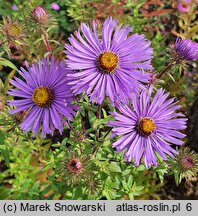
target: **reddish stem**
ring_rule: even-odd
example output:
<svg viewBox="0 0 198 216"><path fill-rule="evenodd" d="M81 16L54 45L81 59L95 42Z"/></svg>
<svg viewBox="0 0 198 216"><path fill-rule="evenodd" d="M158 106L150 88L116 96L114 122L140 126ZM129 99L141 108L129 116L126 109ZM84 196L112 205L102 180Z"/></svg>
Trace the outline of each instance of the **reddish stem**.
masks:
<svg viewBox="0 0 198 216"><path fill-rule="evenodd" d="M42 28L41 30L44 37L45 44L48 51L48 52L52 52L51 48L49 43L48 36L45 30Z"/></svg>
<svg viewBox="0 0 198 216"><path fill-rule="evenodd" d="M172 64L176 61L173 61L171 62L162 70L160 74L158 74L156 78L159 79L174 65Z"/></svg>

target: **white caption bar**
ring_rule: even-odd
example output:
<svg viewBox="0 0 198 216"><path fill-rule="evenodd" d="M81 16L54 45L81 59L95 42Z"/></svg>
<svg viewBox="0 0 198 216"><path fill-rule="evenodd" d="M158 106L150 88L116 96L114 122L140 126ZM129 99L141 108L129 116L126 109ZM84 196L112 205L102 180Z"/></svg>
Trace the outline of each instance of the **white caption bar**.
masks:
<svg viewBox="0 0 198 216"><path fill-rule="evenodd" d="M49 216L64 215L71 216L69 215L81 216L85 215L87 216L91 215L92 216L96 215L121 216L129 215L134 216L147 216L152 215L161 216L165 215L182 216L191 216L197 215L198 209L198 200L172 200L174 201L167 200L155 201L157 200L149 201L145 200L125 201L124 200L108 201L104 200L96 201L91 200L89 201L79 201L75 200L71 201L65 200L58 201L60 200L39 200L30 201L26 200L6 201L0 200L0 216L9 215L13 215L26 216L37 215L35 216L45 215Z"/></svg>

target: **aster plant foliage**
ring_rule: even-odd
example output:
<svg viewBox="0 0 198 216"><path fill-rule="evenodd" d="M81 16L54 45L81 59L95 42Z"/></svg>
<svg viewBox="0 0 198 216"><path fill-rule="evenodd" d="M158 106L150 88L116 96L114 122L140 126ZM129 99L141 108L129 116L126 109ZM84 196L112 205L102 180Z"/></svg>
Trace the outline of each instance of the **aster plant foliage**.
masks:
<svg viewBox="0 0 198 216"><path fill-rule="evenodd" d="M126 103L128 98L132 98L133 93L137 93L142 85L142 83L148 83L150 79L150 75L147 71L152 70L151 61L153 51L150 46L150 42L146 40L144 35L135 34L129 35L133 27L120 25L116 26L118 22L117 20L110 17L106 19L102 27L101 38L99 36L97 29L97 25L95 21L93 21L92 28L82 22L79 30L75 32L75 34L70 36L69 40L70 44L65 44L66 61L71 72L70 76L72 81L70 82L71 88L75 94L79 94L84 93L90 97L90 101L100 104L104 101L106 95L107 97L108 95L111 105L118 104L120 100L124 100Z"/></svg>
<svg viewBox="0 0 198 216"><path fill-rule="evenodd" d="M182 107L175 102L174 103L174 98L167 99L169 94L170 93L165 93L164 89L159 89L156 93L151 99L153 87L150 87L149 90L145 90L139 95L135 96L132 102L132 107L126 105L118 107L120 112L112 112L111 114L115 117L116 121L110 121L108 125L113 127L112 131L114 136L117 135L122 135L122 137L112 144L114 148L116 148L117 152L125 151L124 155L125 161L134 161L134 163L137 167L141 162L142 159L147 167L158 164L157 159L157 153L163 160L167 160L167 155L173 157L177 152L169 144L182 145L184 141L180 140L186 135L178 131L186 128L186 119L182 113L174 113L178 109Z"/></svg>
<svg viewBox="0 0 198 216"><path fill-rule="evenodd" d="M64 128L63 124L69 128L68 121L72 121L72 117L75 113L77 106L72 104L74 98L68 85L67 73L68 73L66 66L64 62L60 62L56 60L52 57L51 61L49 58L40 60L38 63L33 63L31 67L27 65L27 71L23 68L17 72L26 80L24 81L16 77L9 82L18 89L9 89L8 94L19 98L14 100L8 100L8 104L17 107L9 113L14 114L24 111L29 111L27 116L20 125L20 128L25 132L31 130L34 132L34 136L36 136L40 128L42 128L42 136L44 137L48 134L53 134L55 129L58 129L61 134Z"/></svg>

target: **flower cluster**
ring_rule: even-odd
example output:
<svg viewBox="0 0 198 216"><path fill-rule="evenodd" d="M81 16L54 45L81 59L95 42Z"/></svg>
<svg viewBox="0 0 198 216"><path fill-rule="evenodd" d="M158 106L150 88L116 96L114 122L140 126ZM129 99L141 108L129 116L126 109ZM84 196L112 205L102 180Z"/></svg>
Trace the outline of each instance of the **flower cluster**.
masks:
<svg viewBox="0 0 198 216"><path fill-rule="evenodd" d="M14 100L9 100L8 104L16 107L11 112L12 115L24 111L27 113L20 125L21 129L25 132L32 130L35 136L41 130L42 137L48 134L53 134L56 128L61 134L65 126L69 128L69 122L75 114L78 107L72 103L76 101L75 96L80 94L88 96L89 100L98 104L104 103L108 99L110 104L118 110L110 113L116 120L109 122L109 126L113 127L112 132L112 136L123 136L113 143L113 145L117 152L125 151L124 155L124 159L130 162L132 160L137 167L143 161L147 167L158 164L158 156L165 160L168 156L173 157L177 152L171 145L182 145L185 135L182 131L186 128L186 119L182 113L175 111L182 107L175 102L173 98L169 98L169 93L165 93L164 89L159 89L154 93L153 86L151 86L151 71L152 67L151 63L153 50L144 35L130 33L134 27L118 25L118 20L110 18L106 19L101 30L98 29L95 21L91 27L83 23L80 26L79 30L69 37L69 43L65 44L65 48L66 60L59 62L53 58L55 57L42 59L37 63L33 63L31 67L27 65L27 71L23 68L18 71L24 81L16 77L9 82L18 89L11 89L7 92L14 97ZM197 44L189 40L177 40L174 49L179 59L192 60L197 59ZM72 180L76 183L84 174L85 167L83 159L73 156L63 165L64 176L70 173ZM41 23L45 23L47 18L46 12L42 7L38 7L31 12L34 19Z"/></svg>

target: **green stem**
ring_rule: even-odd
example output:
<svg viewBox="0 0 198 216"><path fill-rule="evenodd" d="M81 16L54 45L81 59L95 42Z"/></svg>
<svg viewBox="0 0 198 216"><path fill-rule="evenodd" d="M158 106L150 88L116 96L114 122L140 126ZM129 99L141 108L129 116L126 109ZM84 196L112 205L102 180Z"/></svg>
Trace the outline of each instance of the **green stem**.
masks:
<svg viewBox="0 0 198 216"><path fill-rule="evenodd" d="M112 128L110 128L104 136L103 139L105 139L107 135L111 132Z"/></svg>
<svg viewBox="0 0 198 216"><path fill-rule="evenodd" d="M98 104L97 113L97 118L98 120L101 119L101 104ZM96 143L99 139L99 135L100 131L99 130L99 124L96 130Z"/></svg>
<svg viewBox="0 0 198 216"><path fill-rule="evenodd" d="M171 69L175 62L175 60L171 62L161 71L162 72L155 77L158 79L159 79L170 69Z"/></svg>
<svg viewBox="0 0 198 216"><path fill-rule="evenodd" d="M95 143L93 147L93 152L90 156L90 158L93 158L97 152L98 150L98 145L97 145L99 138L100 133L99 126L98 126L96 130L96 136ZM98 104L97 111L97 118L98 120L101 119L101 104Z"/></svg>
<svg viewBox="0 0 198 216"><path fill-rule="evenodd" d="M104 160L101 159L98 161L102 162L106 162L106 161L120 163L122 162L126 164L131 164L131 162L125 161L118 161L112 158L113 159L109 158Z"/></svg>

